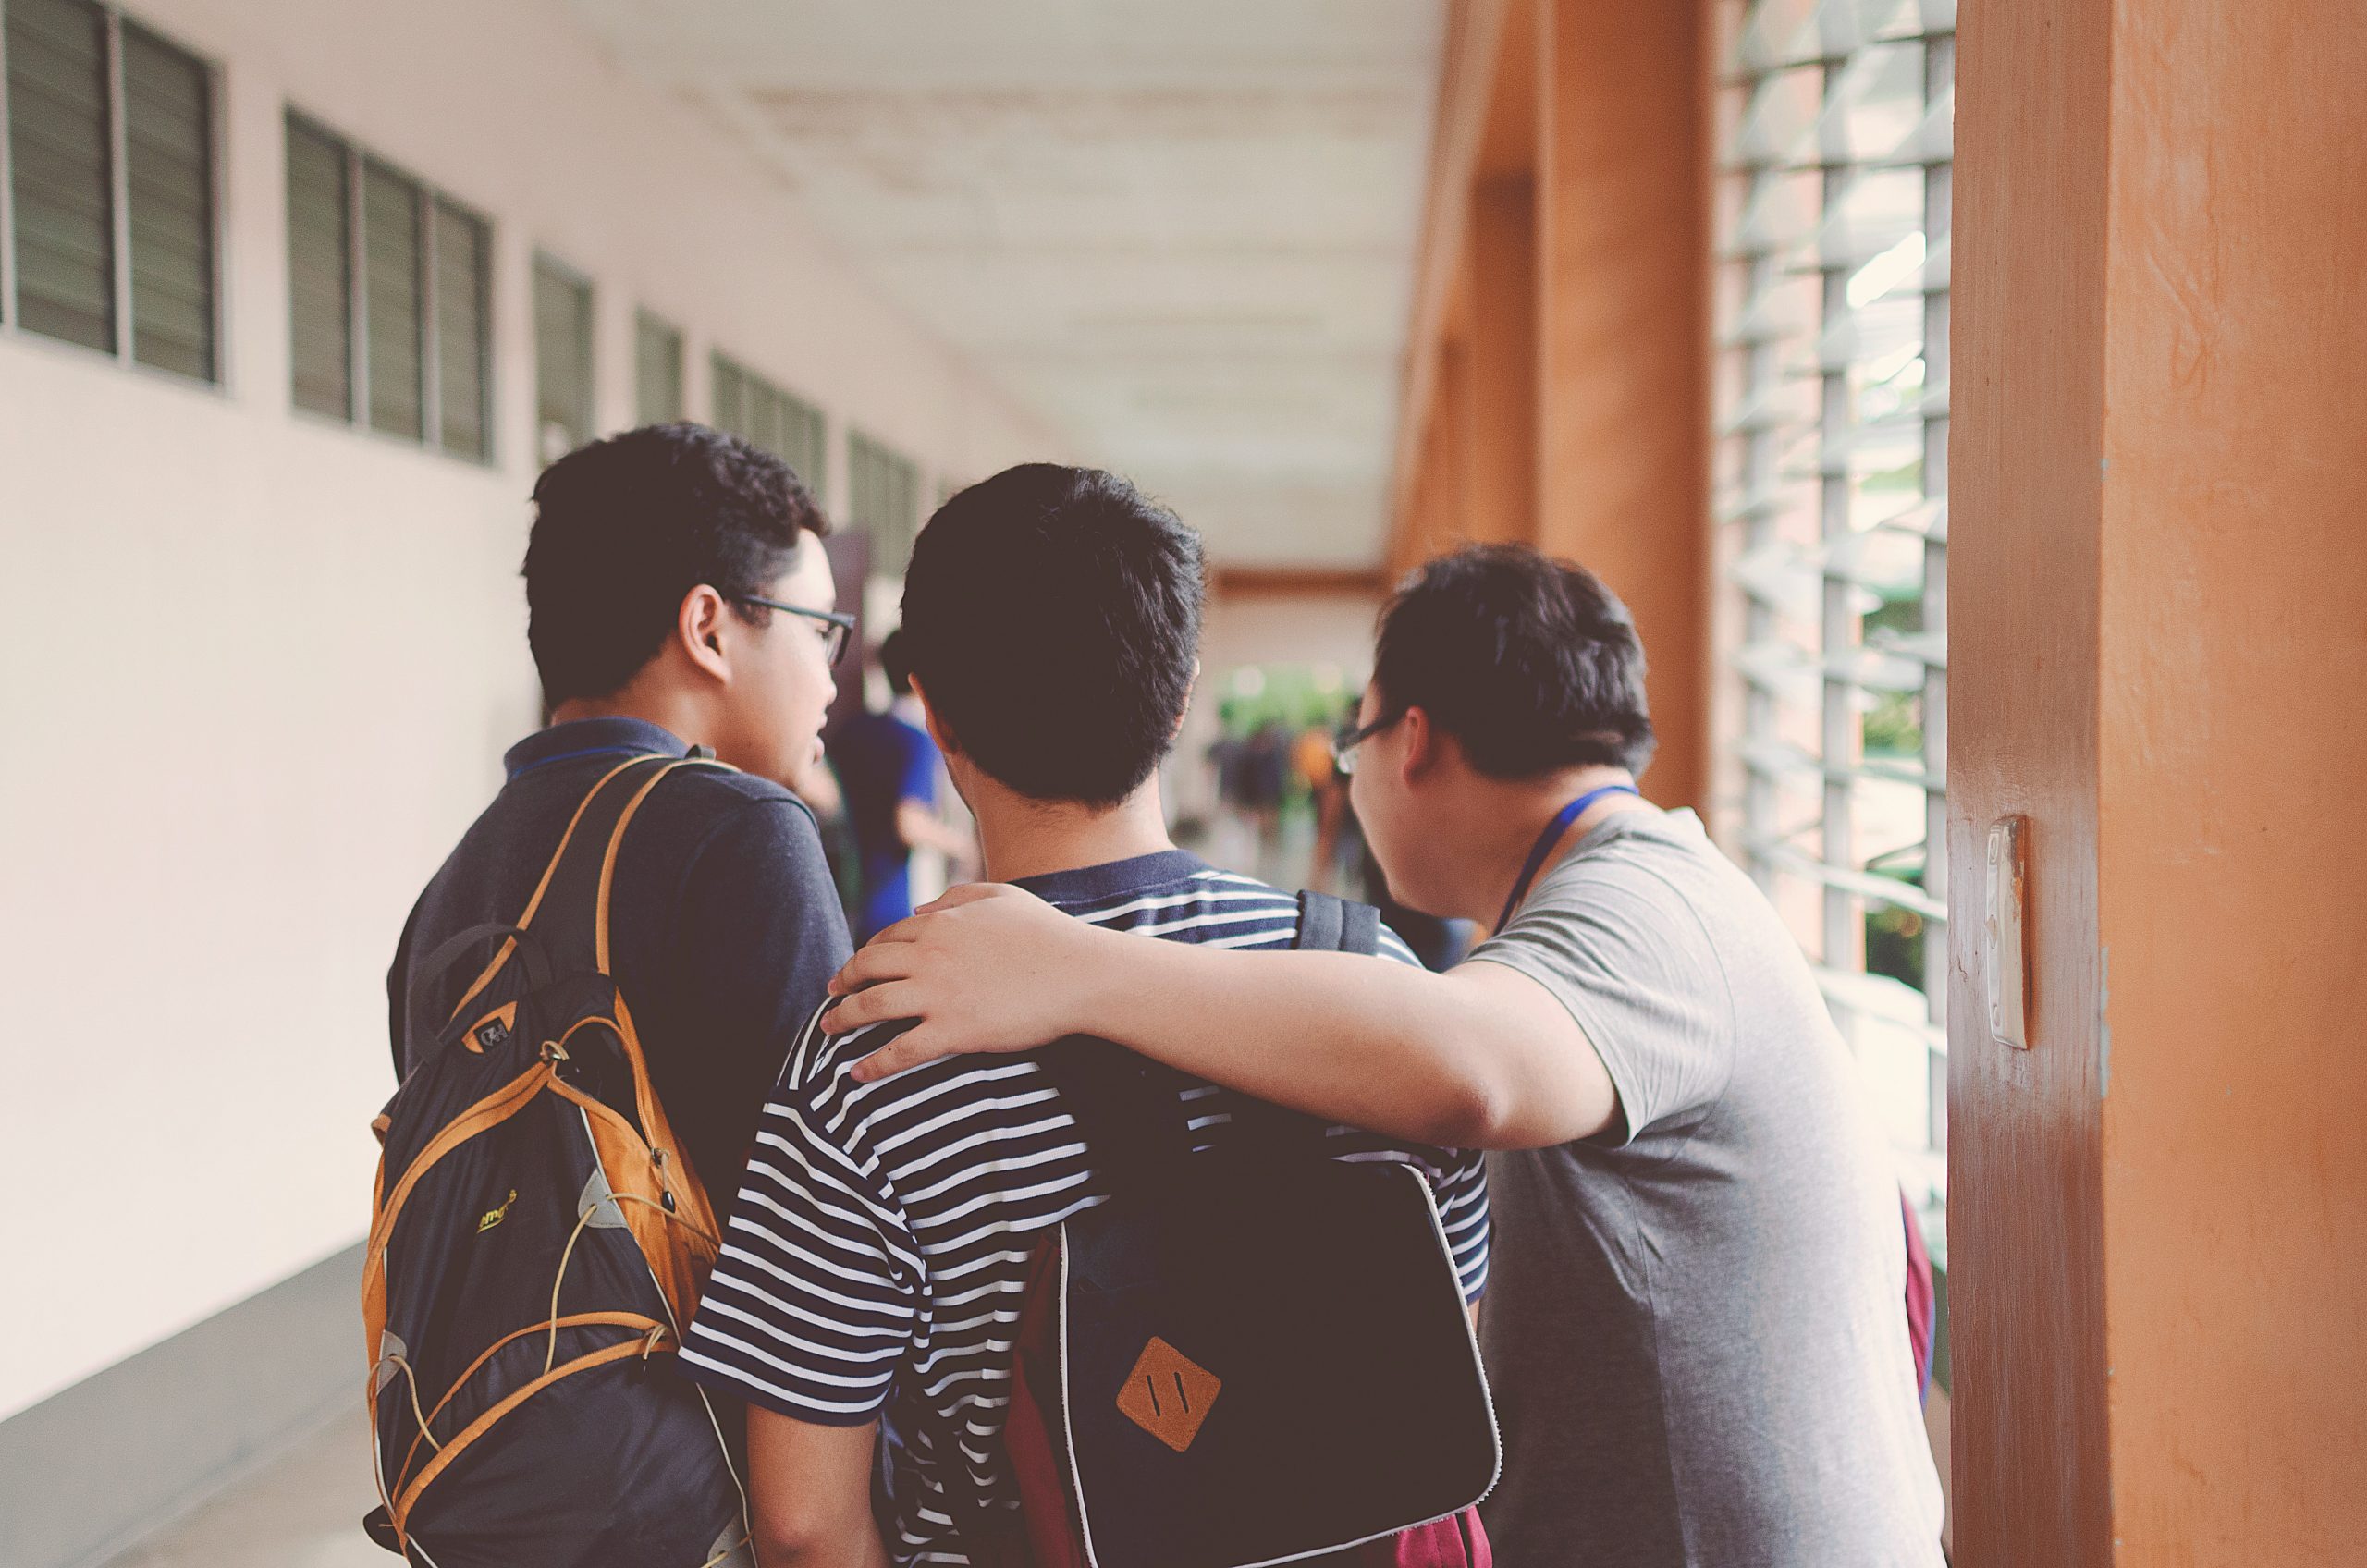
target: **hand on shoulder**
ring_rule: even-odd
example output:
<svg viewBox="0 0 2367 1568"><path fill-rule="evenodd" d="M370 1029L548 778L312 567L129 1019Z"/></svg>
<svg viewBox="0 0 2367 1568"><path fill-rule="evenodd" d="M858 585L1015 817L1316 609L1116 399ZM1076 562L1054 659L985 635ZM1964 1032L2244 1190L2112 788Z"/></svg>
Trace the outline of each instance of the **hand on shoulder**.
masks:
<svg viewBox="0 0 2367 1568"><path fill-rule="evenodd" d="M1125 938L1068 916L1026 890L1002 884L968 884L951 889L908 918L882 930L839 972L829 988L840 999L823 1018L823 1030L834 1035L896 1019L921 1021L857 1065L853 1076L873 1082L950 1054L1024 1051L1082 1029L1083 1000L1110 944Z"/></svg>

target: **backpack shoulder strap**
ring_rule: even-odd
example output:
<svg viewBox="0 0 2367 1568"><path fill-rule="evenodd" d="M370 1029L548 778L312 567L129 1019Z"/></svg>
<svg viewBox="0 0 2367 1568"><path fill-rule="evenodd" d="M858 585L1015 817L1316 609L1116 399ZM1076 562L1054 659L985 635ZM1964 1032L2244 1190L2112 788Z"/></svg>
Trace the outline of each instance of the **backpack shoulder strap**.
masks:
<svg viewBox="0 0 2367 1568"><path fill-rule="evenodd" d="M1077 1123L1091 1163L1119 1195L1152 1191L1174 1174L1192 1151L1187 1112L1178 1096L1176 1074L1112 1043L1090 1036L1071 1035L1039 1049L1036 1059L1060 1095L1061 1107Z"/></svg>
<svg viewBox="0 0 2367 1568"><path fill-rule="evenodd" d="M610 903L616 868L625 832L649 795L667 777L682 768L723 766L701 758L669 758L651 755L634 758L606 774L582 802L520 924L540 940L559 973L583 972L611 973Z"/></svg>
<svg viewBox="0 0 2367 1568"><path fill-rule="evenodd" d="M474 944L498 936L502 940L439 1027L448 1035L473 1001L513 959L522 964L530 989L563 974L608 971L608 896L624 829L650 790L668 773L681 766L722 766L696 753L684 760L648 754L632 757L606 772L579 803L526 906L513 926L482 925L451 939L415 972L422 988Z"/></svg>
<svg viewBox="0 0 2367 1568"><path fill-rule="evenodd" d="M1305 889L1298 895L1299 917L1294 949L1309 951L1339 951L1371 956L1379 953L1380 923L1378 909L1369 904L1343 900L1328 894Z"/></svg>

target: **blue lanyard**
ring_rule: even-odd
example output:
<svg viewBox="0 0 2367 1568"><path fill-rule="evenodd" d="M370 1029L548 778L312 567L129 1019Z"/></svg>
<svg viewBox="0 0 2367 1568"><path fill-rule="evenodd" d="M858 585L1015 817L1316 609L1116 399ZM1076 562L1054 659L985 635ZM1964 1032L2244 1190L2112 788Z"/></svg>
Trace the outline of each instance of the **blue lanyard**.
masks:
<svg viewBox="0 0 2367 1568"><path fill-rule="evenodd" d="M1502 932L1528 891L1545 859L1571 824L1596 802L1613 794L1640 795L1635 786L1613 783L1589 791L1568 802L1538 837L1494 929Z"/></svg>

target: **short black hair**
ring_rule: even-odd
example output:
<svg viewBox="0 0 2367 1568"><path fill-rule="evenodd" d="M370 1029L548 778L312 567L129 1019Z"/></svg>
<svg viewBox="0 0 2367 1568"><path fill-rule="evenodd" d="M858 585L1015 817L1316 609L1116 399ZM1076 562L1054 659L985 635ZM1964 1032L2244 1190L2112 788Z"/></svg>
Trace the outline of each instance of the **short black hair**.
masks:
<svg viewBox="0 0 2367 1568"><path fill-rule="evenodd" d="M1655 745L1646 696L1644 651L1628 609L1606 585L1587 570L1521 545L1468 545L1427 563L1400 588L1381 612L1373 678L1386 717L1420 705L1434 724L1459 741L1476 770L1492 778L1522 780L1591 763L1643 772Z"/></svg>
<svg viewBox="0 0 2367 1568"><path fill-rule="evenodd" d="M805 486L785 462L739 438L694 423L645 426L579 447L545 469L532 494L536 511L523 568L529 608L529 640L549 707L575 698L605 698L627 683L664 645L685 594L704 582L726 596L763 594L792 564L804 534L827 534L829 523ZM771 612L735 604L735 610L754 622Z"/></svg>
<svg viewBox="0 0 2367 1568"><path fill-rule="evenodd" d="M914 674L954 743L992 778L1031 799L1110 805L1126 798L1147 778L1169 749L1189 697L1196 663L1204 591L1202 546L1196 533L1119 476L1096 470L1036 463L1014 467L959 492L940 507L916 538L906 578L901 625Z"/></svg>

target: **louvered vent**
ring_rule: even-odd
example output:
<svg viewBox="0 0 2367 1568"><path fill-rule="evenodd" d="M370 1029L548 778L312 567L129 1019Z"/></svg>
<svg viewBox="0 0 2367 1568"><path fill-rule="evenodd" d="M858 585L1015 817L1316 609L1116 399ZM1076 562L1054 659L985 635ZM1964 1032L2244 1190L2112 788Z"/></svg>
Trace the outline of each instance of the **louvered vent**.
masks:
<svg viewBox="0 0 2367 1568"><path fill-rule="evenodd" d="M683 343L680 332L644 311L637 314L635 343L637 423L644 425L680 421L684 413Z"/></svg>
<svg viewBox="0 0 2367 1568"><path fill-rule="evenodd" d="M921 524L921 477L916 464L859 431L849 432L848 449L851 522L873 538L872 573L900 580L909 563L913 543Z"/></svg>
<svg viewBox="0 0 2367 1568"><path fill-rule="evenodd" d="M1817 957L1827 999L1856 1050L1919 1200L1939 1201L1945 1182L1945 489L1948 239L1955 0L1759 0L1743 7L1728 72L1730 129L1722 145L1719 501L1741 614L1743 839L1750 866Z"/></svg>
<svg viewBox="0 0 2367 1568"><path fill-rule="evenodd" d="M16 294L12 320L27 330L111 353L117 349L115 188L107 16L101 7L78 0L7 0L5 16Z"/></svg>

